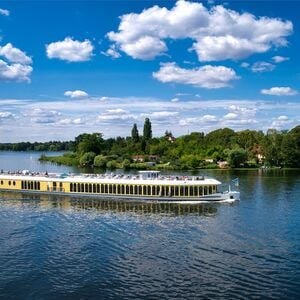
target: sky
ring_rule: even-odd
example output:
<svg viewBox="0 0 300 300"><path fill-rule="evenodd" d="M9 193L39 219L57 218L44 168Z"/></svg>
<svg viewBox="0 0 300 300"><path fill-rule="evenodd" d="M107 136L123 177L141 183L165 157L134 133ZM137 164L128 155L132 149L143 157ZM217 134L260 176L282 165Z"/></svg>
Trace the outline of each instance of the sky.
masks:
<svg viewBox="0 0 300 300"><path fill-rule="evenodd" d="M150 118L154 136L162 136L167 129L177 136L197 131L206 133L219 128L229 127L236 131L250 129L267 131L270 127L280 130L290 129L300 124L300 21L299 17L300 1L211 1L166 1L121 0L51 1L42 0L28 1L0 1L0 143L28 141L72 140L81 133L101 132L105 138L131 135L132 124L136 123L141 134L145 118Z"/></svg>

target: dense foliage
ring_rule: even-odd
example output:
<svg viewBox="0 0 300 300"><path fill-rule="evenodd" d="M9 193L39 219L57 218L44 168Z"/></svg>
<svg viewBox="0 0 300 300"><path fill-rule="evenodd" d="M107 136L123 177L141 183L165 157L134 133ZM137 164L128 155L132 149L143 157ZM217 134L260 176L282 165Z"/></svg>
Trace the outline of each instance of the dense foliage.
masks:
<svg viewBox="0 0 300 300"><path fill-rule="evenodd" d="M152 137L151 121L146 118L143 130L143 136L139 135L137 124L133 125L130 137L120 137L103 139L102 133L82 134L75 138L74 142L25 143L11 144L0 144L0 150L60 150L69 151L62 156L54 157L47 157L43 155L41 159L69 165L79 165L87 167L112 168L129 168L144 169L148 168L165 169L188 169L230 167L234 168L245 167L300 167L300 125L289 131L279 131L272 128L266 132L251 130L244 130L236 132L228 128L219 129L206 134L202 132L193 132L175 139L171 132L167 131L163 137Z"/></svg>

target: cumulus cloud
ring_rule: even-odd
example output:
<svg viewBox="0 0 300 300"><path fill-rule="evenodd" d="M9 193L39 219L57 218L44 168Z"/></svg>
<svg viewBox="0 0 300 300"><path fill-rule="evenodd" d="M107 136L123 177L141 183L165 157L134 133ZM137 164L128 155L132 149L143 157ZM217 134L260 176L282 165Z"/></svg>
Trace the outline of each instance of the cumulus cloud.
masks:
<svg viewBox="0 0 300 300"><path fill-rule="evenodd" d="M237 119L239 115L236 113L231 113L233 112L226 114L224 117L225 120L236 120Z"/></svg>
<svg viewBox="0 0 300 300"><path fill-rule="evenodd" d="M0 56L4 57L8 61L12 63L26 64L30 64L32 63L32 59L26 55L26 53L17 48L13 47L14 46L10 43L9 43L2 47L0 45Z"/></svg>
<svg viewBox="0 0 300 300"><path fill-rule="evenodd" d="M275 65L271 64L272 63L265 62L261 61L263 62L258 62L254 63L251 67L251 71L256 73L259 72L270 72L274 70L275 69Z"/></svg>
<svg viewBox="0 0 300 300"><path fill-rule="evenodd" d="M200 124L215 123L218 121L217 117L213 115L205 115L203 116L197 117L193 117L182 119L179 121L179 125L183 126L196 125Z"/></svg>
<svg viewBox="0 0 300 300"><path fill-rule="evenodd" d="M194 42L191 50L196 52L200 61L215 61L227 59L233 59L235 60L247 57L253 54L266 52L274 46L279 47L286 46L287 42L286 37L292 33L293 29L293 24L289 21L284 21L278 18L258 17L246 12L242 13L228 9L220 5L208 9L201 3L179 0L170 10L165 7L154 6L144 10L140 13L131 13L120 16L120 22L117 33L112 31L107 34L109 39L117 49L121 50L131 57L144 60L148 60L163 54L168 50L166 40L190 39Z"/></svg>
<svg viewBox="0 0 300 300"><path fill-rule="evenodd" d="M108 109L103 113L98 116L98 121L107 122L113 121L116 122L120 121L120 122L129 120L133 120L137 118L136 116L132 114L128 111L120 108L115 108L113 109Z"/></svg>
<svg viewBox="0 0 300 300"><path fill-rule="evenodd" d="M281 129L287 126L293 122L288 116L282 115L278 117L273 119L271 126L273 128L277 129Z"/></svg>
<svg viewBox="0 0 300 300"><path fill-rule="evenodd" d="M280 96L292 96L297 94L298 92L289 87L273 87L269 89L263 89L261 90L261 94L267 95Z"/></svg>
<svg viewBox="0 0 300 300"><path fill-rule="evenodd" d="M276 63L280 63L286 61L287 61L291 58L287 57L279 56L276 56L272 57L272 60Z"/></svg>
<svg viewBox="0 0 300 300"><path fill-rule="evenodd" d="M3 119L9 119L14 118L14 114L10 112L1 112L0 110L0 120Z"/></svg>
<svg viewBox="0 0 300 300"><path fill-rule="evenodd" d="M55 110L49 110L39 108L35 108L30 112L25 115L28 116L29 116L31 120L31 122L35 123L48 124L57 122L57 118L61 115L61 113Z"/></svg>
<svg viewBox="0 0 300 300"><path fill-rule="evenodd" d="M56 58L70 62L81 62L90 60L94 48L91 42L87 39L82 42L77 40L74 40L70 37L66 37L63 41L53 42L46 46L46 50L48 58L53 59L51 58Z"/></svg>
<svg viewBox="0 0 300 300"><path fill-rule="evenodd" d="M9 16L10 15L10 11L6 9L1 9L0 7L0 15Z"/></svg>
<svg viewBox="0 0 300 300"><path fill-rule="evenodd" d="M33 70L31 66L19 64L10 64L0 59L0 82L1 80L10 81L15 81L19 82L24 81L30 82L30 78L29 77L32 71Z"/></svg>
<svg viewBox="0 0 300 300"><path fill-rule="evenodd" d="M153 120L165 120L169 118L173 118L177 116L178 116L178 112L170 111L155 111L157 112L147 113L143 113L142 112L141 117L147 117Z"/></svg>
<svg viewBox="0 0 300 300"><path fill-rule="evenodd" d="M161 64L160 70L153 73L153 77L158 80L164 83L175 83L184 84L211 89L221 88L230 86L230 81L235 80L239 78L233 69L222 66L214 66L208 65L201 67L190 69L186 69L178 67L173 61L172 63L167 63Z"/></svg>
<svg viewBox="0 0 300 300"><path fill-rule="evenodd" d="M73 99L83 98L87 98L89 95L85 91L79 90L76 90L72 91L66 91L64 94L64 95Z"/></svg>
<svg viewBox="0 0 300 300"><path fill-rule="evenodd" d="M103 51L100 53L106 56L109 56L115 59L116 59L121 57L121 55L118 50L117 50L115 45L111 45L109 49L107 51Z"/></svg>
<svg viewBox="0 0 300 300"><path fill-rule="evenodd" d="M24 52L19 49L14 47L10 42L4 46L0 46L0 80L9 81L15 81L20 82L25 81L30 82L30 75L33 69L30 65L32 63L32 59Z"/></svg>

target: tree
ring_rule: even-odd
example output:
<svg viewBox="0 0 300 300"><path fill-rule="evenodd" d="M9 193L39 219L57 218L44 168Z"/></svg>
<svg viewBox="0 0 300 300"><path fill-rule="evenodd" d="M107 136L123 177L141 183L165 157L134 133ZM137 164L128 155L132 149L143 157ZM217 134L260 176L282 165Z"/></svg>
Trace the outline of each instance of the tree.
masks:
<svg viewBox="0 0 300 300"><path fill-rule="evenodd" d="M139 134L136 123L134 123L131 133L132 140L134 143L138 143L139 141Z"/></svg>
<svg viewBox="0 0 300 300"><path fill-rule="evenodd" d="M143 132L143 136L146 141L151 140L152 136L152 128L151 123L149 119L150 118L146 118L144 124Z"/></svg>
<svg viewBox="0 0 300 300"><path fill-rule="evenodd" d="M97 154L99 154L103 145L103 141L102 134L100 133L94 133L92 134L82 134L75 138L76 150L81 155L87 152L94 152Z"/></svg>
<svg viewBox="0 0 300 300"><path fill-rule="evenodd" d="M234 148L236 149L229 150L228 153L228 157L229 165L234 168L239 167L246 162L247 158L247 153L244 149L240 148Z"/></svg>
<svg viewBox="0 0 300 300"><path fill-rule="evenodd" d="M80 165L83 166L92 166L94 162L94 159L96 155L94 152L87 152L83 154L80 159Z"/></svg>
<svg viewBox="0 0 300 300"><path fill-rule="evenodd" d="M97 167L103 168L107 166L106 165L107 161L108 161L106 157L102 155L97 155L94 159L94 166Z"/></svg>
<svg viewBox="0 0 300 300"><path fill-rule="evenodd" d="M282 146L281 151L282 149L283 162L285 166L290 167L300 167L300 126L294 127L291 131L284 135L281 146Z"/></svg>

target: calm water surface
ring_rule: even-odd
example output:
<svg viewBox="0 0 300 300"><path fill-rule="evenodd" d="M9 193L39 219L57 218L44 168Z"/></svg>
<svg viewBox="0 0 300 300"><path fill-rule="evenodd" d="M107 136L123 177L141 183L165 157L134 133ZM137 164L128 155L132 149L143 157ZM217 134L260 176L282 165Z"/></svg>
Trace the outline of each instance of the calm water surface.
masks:
<svg viewBox="0 0 300 300"><path fill-rule="evenodd" d="M171 205L150 205L143 203L127 203L105 200L47 196L32 196L15 193L0 193L0 299L7 299L279 299L300 299L300 170L288 171L278 170L265 172L253 171L207 171L202 173L225 181L238 176L241 182L241 201L233 204ZM29 169L62 172L75 169L37 163L39 154L0 152L0 169Z"/></svg>

